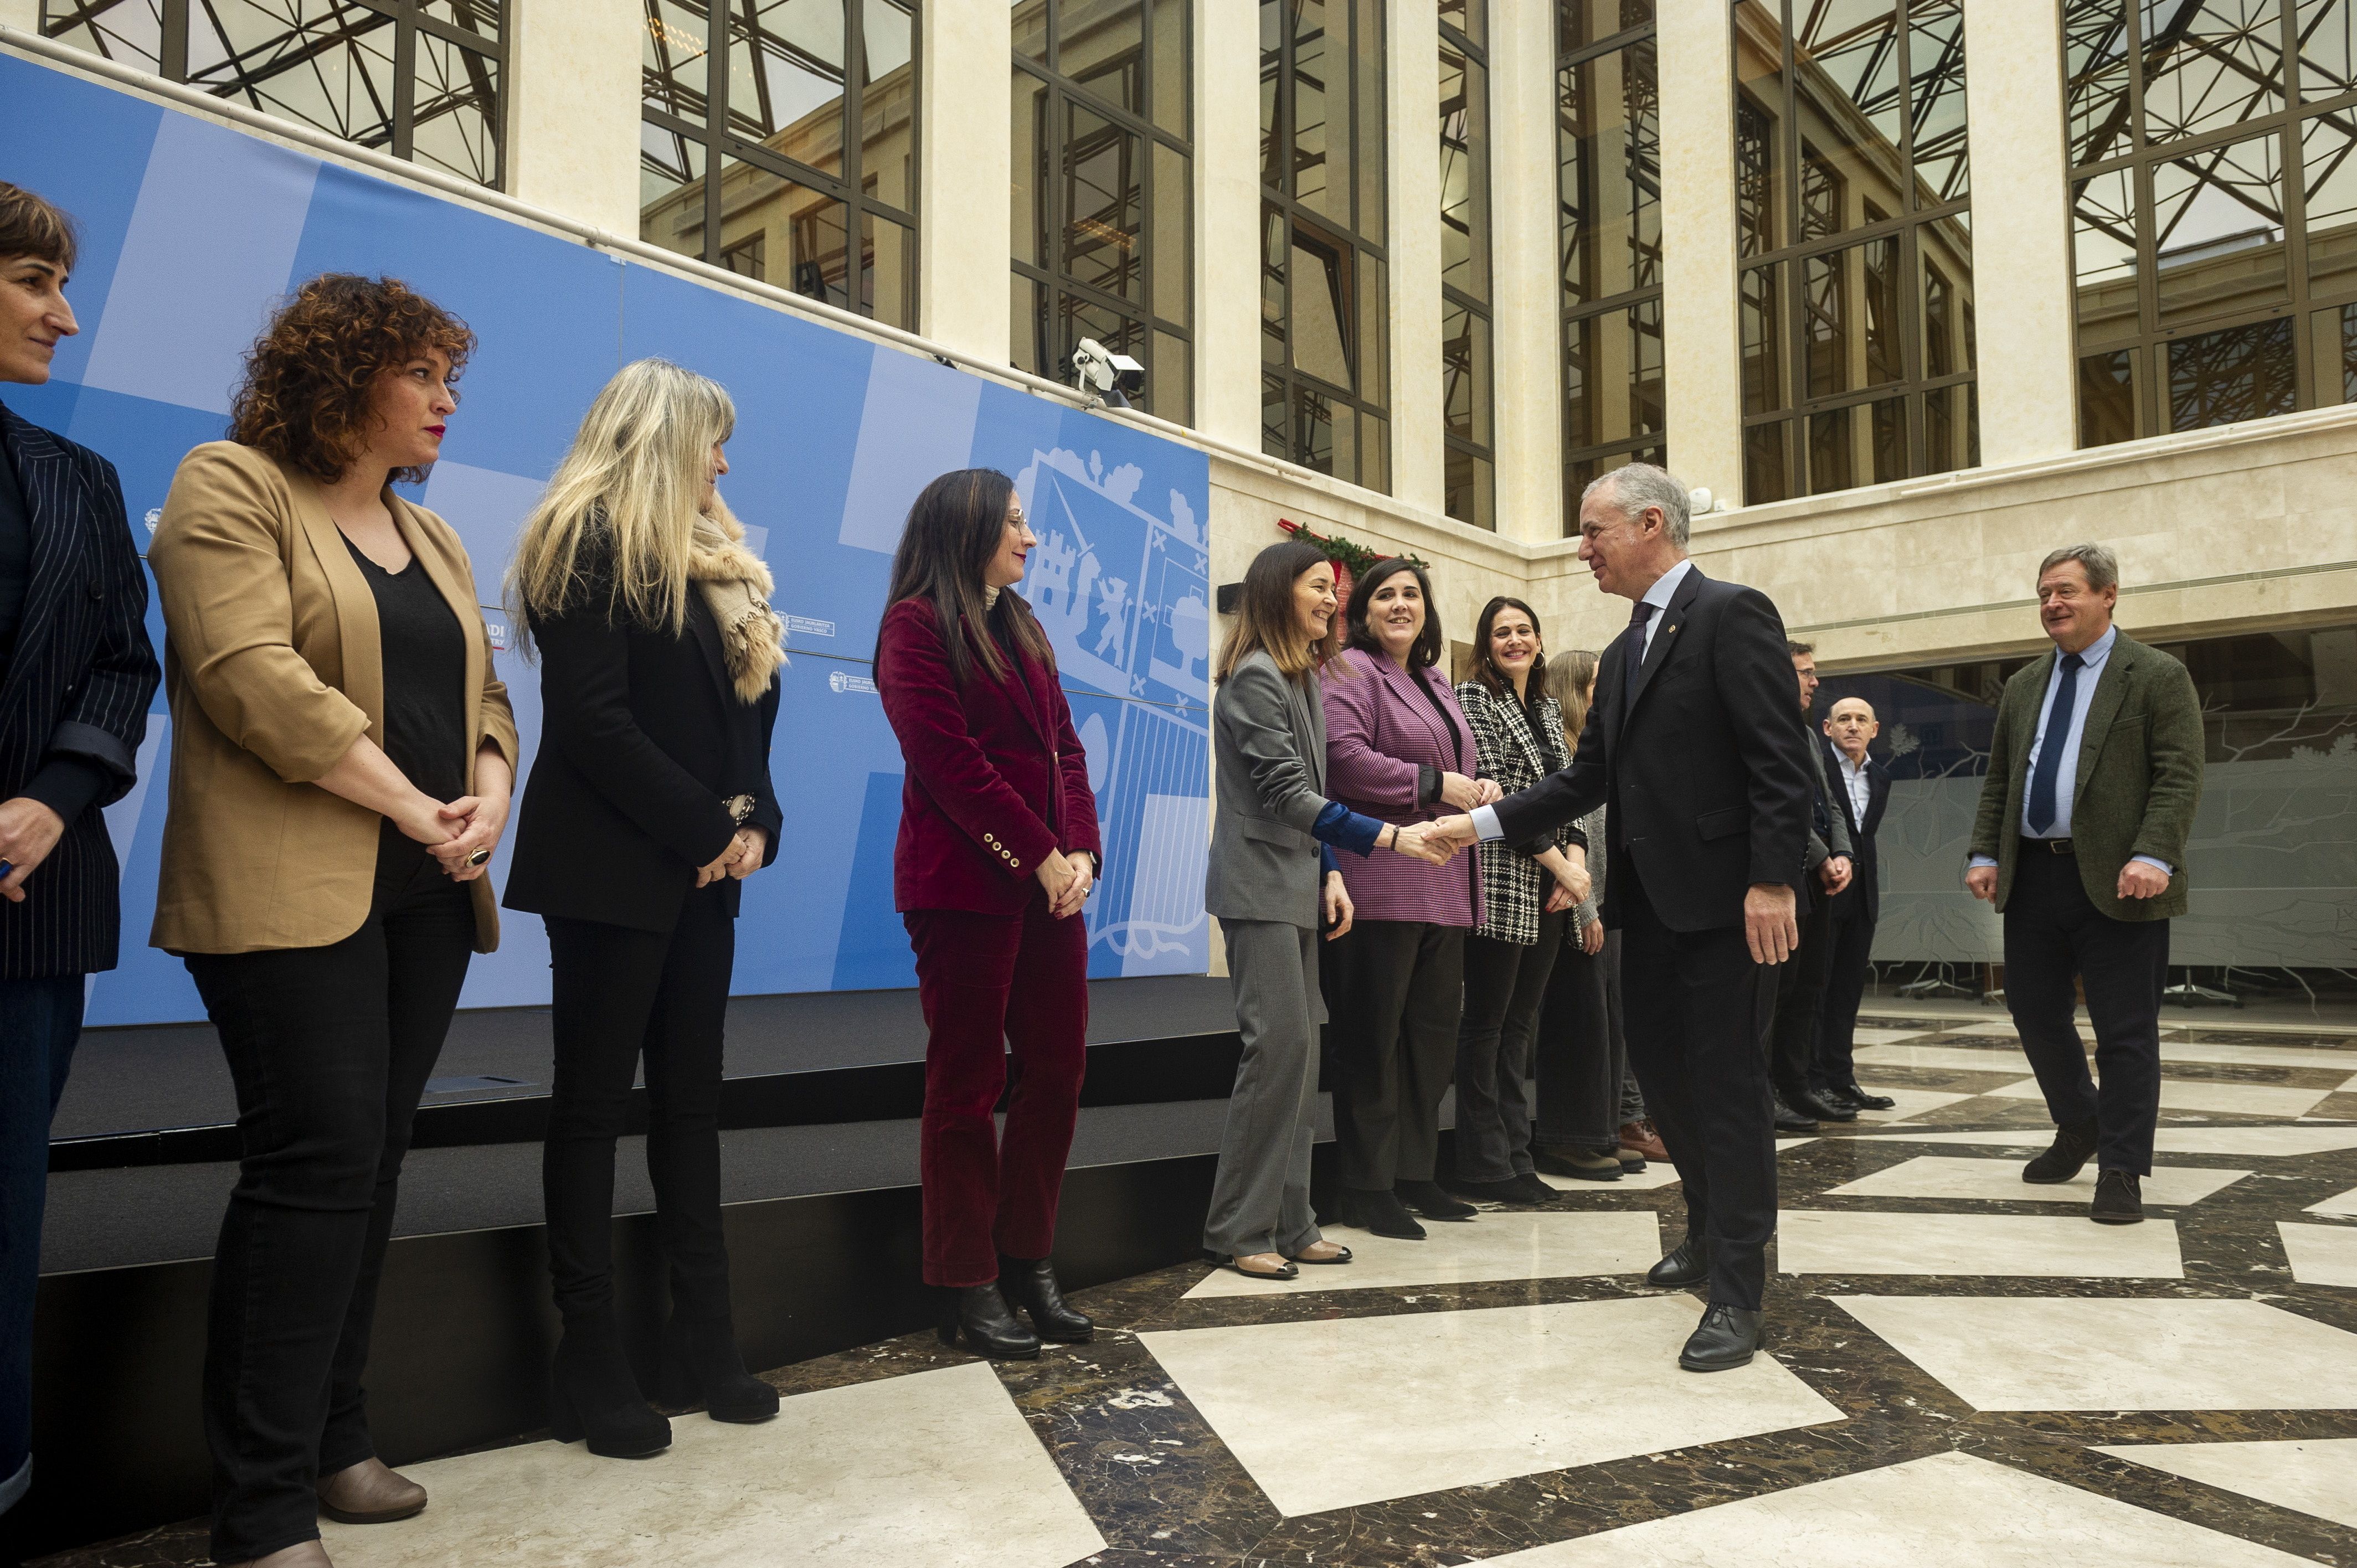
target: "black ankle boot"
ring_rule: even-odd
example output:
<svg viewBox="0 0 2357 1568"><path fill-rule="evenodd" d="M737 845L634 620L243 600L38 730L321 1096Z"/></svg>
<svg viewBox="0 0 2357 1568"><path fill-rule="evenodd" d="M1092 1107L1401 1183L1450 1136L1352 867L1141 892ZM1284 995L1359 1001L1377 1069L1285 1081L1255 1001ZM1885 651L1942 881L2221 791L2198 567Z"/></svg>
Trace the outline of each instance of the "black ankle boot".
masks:
<svg viewBox="0 0 2357 1568"><path fill-rule="evenodd" d="M776 1389L747 1371L728 1318L688 1321L673 1316L666 1325L663 1346L666 1402L682 1405L702 1403L712 1421L748 1424L767 1421L777 1414L780 1400Z"/></svg>
<svg viewBox="0 0 2357 1568"><path fill-rule="evenodd" d="M567 1444L586 1438L589 1453L610 1458L643 1458L663 1451L673 1441L669 1421L645 1402L621 1347L619 1332L609 1314L603 1317L568 1324L554 1361L550 1406L551 1430L556 1440Z"/></svg>
<svg viewBox="0 0 2357 1568"><path fill-rule="evenodd" d="M1039 1337L1013 1316L996 1282L984 1284L945 1288L938 1335L943 1345L955 1344L962 1334L968 1348L989 1359L1037 1359L1042 1346Z"/></svg>
<svg viewBox="0 0 2357 1568"><path fill-rule="evenodd" d="M1365 1229L1376 1235L1394 1239L1425 1240L1427 1233L1392 1191L1385 1189L1345 1189L1341 1191L1338 1207L1338 1223Z"/></svg>
<svg viewBox="0 0 2357 1568"><path fill-rule="evenodd" d="M1040 1339L1060 1343L1083 1343L1092 1339L1093 1322L1064 1302L1049 1259L1022 1260L1000 1254L1000 1294L1010 1305L1027 1313Z"/></svg>

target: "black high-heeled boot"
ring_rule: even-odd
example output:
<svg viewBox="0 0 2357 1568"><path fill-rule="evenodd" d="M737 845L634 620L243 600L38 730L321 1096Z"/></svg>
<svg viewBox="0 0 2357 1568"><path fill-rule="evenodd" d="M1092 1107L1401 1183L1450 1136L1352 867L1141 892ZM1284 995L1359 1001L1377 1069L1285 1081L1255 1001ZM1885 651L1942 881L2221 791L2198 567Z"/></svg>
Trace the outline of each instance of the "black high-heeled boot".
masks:
<svg viewBox="0 0 2357 1568"><path fill-rule="evenodd" d="M605 1457L641 1459L663 1451L673 1441L669 1421L645 1402L621 1347L619 1331L609 1316L569 1323L554 1361L550 1406L552 1434L562 1443L586 1439L590 1453Z"/></svg>
<svg viewBox="0 0 2357 1568"><path fill-rule="evenodd" d="M673 1316L666 1325L663 1344L666 1402L682 1405L702 1403L713 1421L745 1424L757 1423L775 1417L780 1405L778 1390L747 1371L728 1318L689 1321Z"/></svg>
<svg viewBox="0 0 2357 1568"><path fill-rule="evenodd" d="M972 1286L944 1288L938 1333L941 1344L954 1345L963 1333L968 1349L993 1359L1037 1359L1042 1346L1039 1337L1013 1316L996 1282Z"/></svg>
<svg viewBox="0 0 2357 1568"><path fill-rule="evenodd" d="M1041 1339L1060 1343L1084 1343L1093 1338L1092 1320L1070 1306L1062 1298L1050 1259L1021 1260L1000 1254L1000 1290L1010 1305L1026 1311Z"/></svg>

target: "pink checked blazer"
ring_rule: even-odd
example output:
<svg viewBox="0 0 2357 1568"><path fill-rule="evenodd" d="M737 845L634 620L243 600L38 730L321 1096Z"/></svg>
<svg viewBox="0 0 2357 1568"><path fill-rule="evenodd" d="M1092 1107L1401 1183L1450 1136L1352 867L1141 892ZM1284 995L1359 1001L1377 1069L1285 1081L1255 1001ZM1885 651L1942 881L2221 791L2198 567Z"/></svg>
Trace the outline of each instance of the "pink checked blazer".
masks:
<svg viewBox="0 0 2357 1568"><path fill-rule="evenodd" d="M1320 682L1327 736L1327 790L1355 811L1398 824L1427 821L1450 811L1438 801L1418 805L1418 789L1425 767L1474 778L1477 768L1474 736L1449 683L1436 668L1410 674L1380 655L1351 648L1327 667ZM1348 854L1337 856L1359 920L1398 920L1473 928L1480 905L1478 855L1460 854L1446 867L1434 867L1385 849L1366 858ZM1417 683L1437 695L1455 725L1445 720Z"/></svg>

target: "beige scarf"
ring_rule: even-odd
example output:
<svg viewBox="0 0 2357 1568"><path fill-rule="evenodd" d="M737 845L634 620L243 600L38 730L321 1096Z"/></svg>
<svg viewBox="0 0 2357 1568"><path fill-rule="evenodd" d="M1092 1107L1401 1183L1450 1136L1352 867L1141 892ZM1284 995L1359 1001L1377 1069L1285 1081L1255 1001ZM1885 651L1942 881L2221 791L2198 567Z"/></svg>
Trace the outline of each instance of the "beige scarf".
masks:
<svg viewBox="0 0 2357 1568"><path fill-rule="evenodd" d="M783 625L767 599L774 582L766 565L743 546L743 527L731 516L717 521L707 515L698 517L691 547L689 575L696 583L721 631L725 660L739 702L748 704L758 702L769 688L777 670L787 661L782 646Z"/></svg>

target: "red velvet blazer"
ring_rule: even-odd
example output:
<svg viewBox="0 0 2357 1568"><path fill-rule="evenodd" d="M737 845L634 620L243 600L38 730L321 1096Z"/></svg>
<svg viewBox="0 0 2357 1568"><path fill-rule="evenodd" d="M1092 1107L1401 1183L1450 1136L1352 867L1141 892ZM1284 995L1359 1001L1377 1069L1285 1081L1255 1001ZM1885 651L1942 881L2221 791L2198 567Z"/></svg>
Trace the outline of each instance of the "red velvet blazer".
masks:
<svg viewBox="0 0 2357 1568"><path fill-rule="evenodd" d="M1036 866L1052 850L1100 855L1098 823L1082 747L1052 668L1021 657L1008 681L994 681L976 660L963 690L955 682L932 602L910 597L889 607L880 628L877 676L882 702L906 760L902 811L895 854L895 908L1017 914L1040 889Z"/></svg>

